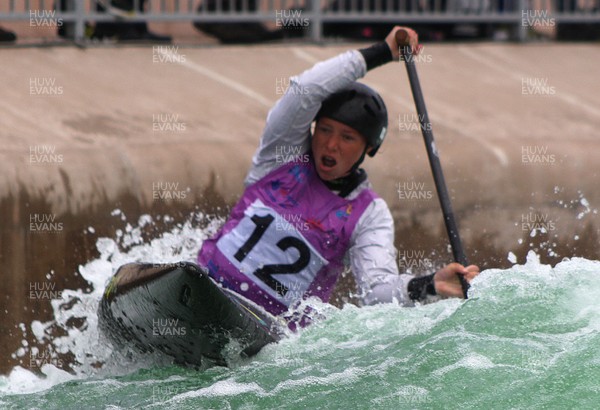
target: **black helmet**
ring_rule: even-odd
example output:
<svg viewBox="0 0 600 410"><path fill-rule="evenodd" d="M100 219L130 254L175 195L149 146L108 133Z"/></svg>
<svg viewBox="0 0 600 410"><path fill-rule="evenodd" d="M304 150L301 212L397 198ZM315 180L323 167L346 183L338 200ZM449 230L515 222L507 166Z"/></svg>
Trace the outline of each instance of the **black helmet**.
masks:
<svg viewBox="0 0 600 410"><path fill-rule="evenodd" d="M383 100L377 92L371 88L361 83L355 82L346 88L331 95L323 101L322 106L315 118L315 121L322 117L327 117L344 124L354 129L366 138L368 146L374 147L367 155L373 157L381 145L386 135L388 124L387 110Z"/></svg>

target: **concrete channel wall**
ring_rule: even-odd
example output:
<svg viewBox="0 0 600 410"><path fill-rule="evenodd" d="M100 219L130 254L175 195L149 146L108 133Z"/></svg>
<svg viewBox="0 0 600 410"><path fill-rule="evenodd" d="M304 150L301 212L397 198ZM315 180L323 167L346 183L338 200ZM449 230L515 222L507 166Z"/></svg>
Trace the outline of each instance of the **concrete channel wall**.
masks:
<svg viewBox="0 0 600 410"><path fill-rule="evenodd" d="M114 235L116 224L110 211L123 208L133 222L142 213L178 214L183 218L195 209L213 210L236 201L268 111L287 85L287 79L317 62L359 45L316 46L291 44L266 46L183 48L178 46L89 48L62 47L1 49L0 148L0 307L2 334L0 373L7 370L22 335L16 324L49 319L48 301L27 299L30 286L51 271L62 288L85 288L86 284L75 273L78 265L96 257L95 238ZM417 64L422 86L465 245L471 260L485 267L506 267L508 251L514 251L521 263L528 248L537 248L548 263L576 255L599 259L597 206L599 202L600 102L597 68L600 63L600 48L594 44L442 44L426 46ZM386 199L395 216L398 248L405 257L437 247L444 256L446 251L442 222L404 66L390 63L368 74L364 81L381 92L390 113L390 132L380 154L365 163L375 189ZM38 223L53 223L45 233L35 229ZM160 198L165 193L181 198Z"/></svg>

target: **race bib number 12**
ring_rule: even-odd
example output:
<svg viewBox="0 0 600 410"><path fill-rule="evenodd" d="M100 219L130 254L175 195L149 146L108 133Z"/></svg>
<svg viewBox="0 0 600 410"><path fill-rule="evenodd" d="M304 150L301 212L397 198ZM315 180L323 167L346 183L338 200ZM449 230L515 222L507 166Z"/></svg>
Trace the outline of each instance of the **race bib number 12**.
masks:
<svg viewBox="0 0 600 410"><path fill-rule="evenodd" d="M239 271L259 286L266 292L287 305L293 300L300 298L307 290L318 272L327 262L319 253L301 234L296 228L275 211L258 200L245 209L244 217L233 230L221 237L217 243L218 248Z"/></svg>

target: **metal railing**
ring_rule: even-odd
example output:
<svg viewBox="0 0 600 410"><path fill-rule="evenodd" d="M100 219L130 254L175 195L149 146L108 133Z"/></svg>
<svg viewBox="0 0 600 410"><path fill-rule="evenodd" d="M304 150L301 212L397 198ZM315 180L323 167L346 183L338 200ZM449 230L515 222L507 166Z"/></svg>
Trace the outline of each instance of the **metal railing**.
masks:
<svg viewBox="0 0 600 410"><path fill-rule="evenodd" d="M338 22L385 23L401 23L407 25L418 23L480 23L509 25L516 30L520 39L524 40L528 29L534 26L562 23L600 23L600 0L19 0L9 0L0 5L0 21L29 21L31 25L69 25L69 36L80 42L85 41L85 23L122 21L139 22L253 23L264 23L284 28L304 28L312 41L322 41L323 24Z"/></svg>

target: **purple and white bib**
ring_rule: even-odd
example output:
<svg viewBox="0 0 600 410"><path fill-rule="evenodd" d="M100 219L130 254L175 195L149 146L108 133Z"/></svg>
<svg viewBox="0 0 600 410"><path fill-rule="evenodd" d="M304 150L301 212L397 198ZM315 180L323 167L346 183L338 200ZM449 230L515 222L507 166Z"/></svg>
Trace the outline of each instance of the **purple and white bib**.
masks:
<svg viewBox="0 0 600 410"><path fill-rule="evenodd" d="M371 189L365 189L355 199L349 200L341 197L329 190L319 178L313 162L296 161L287 163L274 170L246 189L242 197L233 209L227 222L214 237L204 242L198 256L199 264L207 268L211 277L221 284L262 306L272 314L278 315L286 311L293 301L312 296L328 301L338 277L343 268L343 258L349 247L350 239L359 219L367 207L377 196Z"/></svg>

